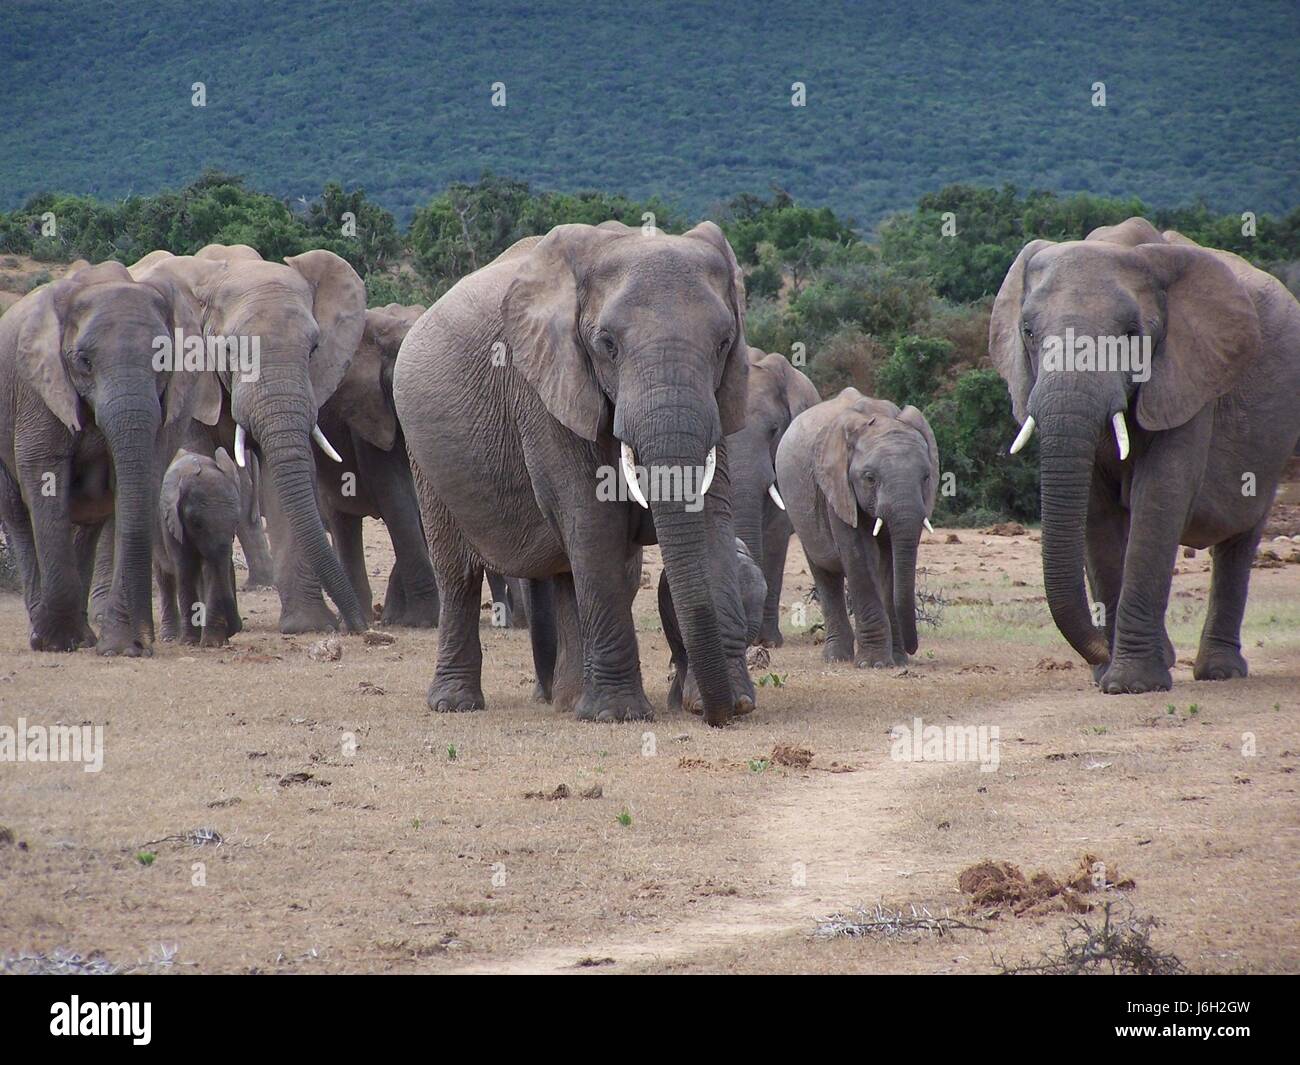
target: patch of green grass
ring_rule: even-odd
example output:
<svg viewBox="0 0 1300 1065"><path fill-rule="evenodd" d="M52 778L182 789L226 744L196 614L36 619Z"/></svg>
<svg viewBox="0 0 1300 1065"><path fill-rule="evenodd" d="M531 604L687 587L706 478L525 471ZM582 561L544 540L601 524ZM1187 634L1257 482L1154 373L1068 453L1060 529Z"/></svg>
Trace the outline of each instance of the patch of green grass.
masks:
<svg viewBox="0 0 1300 1065"><path fill-rule="evenodd" d="M136 854L137 861L144 866L149 866L153 864L157 856L155 852L147 851L143 851Z"/></svg>
<svg viewBox="0 0 1300 1065"><path fill-rule="evenodd" d="M616 817L617 822L623 827L630 827L632 823L632 815L624 808Z"/></svg>

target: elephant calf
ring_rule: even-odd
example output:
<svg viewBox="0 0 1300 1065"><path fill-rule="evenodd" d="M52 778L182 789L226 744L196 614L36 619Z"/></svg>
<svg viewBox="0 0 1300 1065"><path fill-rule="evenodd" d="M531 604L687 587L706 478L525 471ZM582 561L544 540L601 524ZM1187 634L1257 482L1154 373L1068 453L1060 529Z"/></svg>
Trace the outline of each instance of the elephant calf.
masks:
<svg viewBox="0 0 1300 1065"><path fill-rule="evenodd" d="M215 460L181 448L163 477L159 503L161 531L155 551L155 576L160 590L163 639L218 647L243 628L236 601L235 579L231 551L240 515L239 471L224 449L217 449Z"/></svg>
<svg viewBox="0 0 1300 1065"><path fill-rule="evenodd" d="M796 417L777 450L777 475L789 514L805 551L826 621L825 657L830 661L853 660L860 667L904 665L917 648L914 589L917 549L922 528L928 528L936 497L939 469L937 445L929 424L917 408L870 398L851 388ZM846 577L854 611L857 644L856 653L843 596Z"/></svg>

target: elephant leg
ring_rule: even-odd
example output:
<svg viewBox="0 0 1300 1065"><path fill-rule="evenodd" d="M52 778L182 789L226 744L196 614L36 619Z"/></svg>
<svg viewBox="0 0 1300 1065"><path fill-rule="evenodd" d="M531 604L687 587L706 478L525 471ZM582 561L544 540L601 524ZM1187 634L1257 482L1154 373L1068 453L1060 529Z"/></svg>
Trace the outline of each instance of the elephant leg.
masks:
<svg viewBox="0 0 1300 1065"><path fill-rule="evenodd" d="M845 571L846 580L853 605L856 642L855 664L860 668L882 668L894 665L890 612L882 595L882 571L893 568L883 565L881 542L865 530L870 519L864 518L855 529L832 518L832 531Z"/></svg>
<svg viewBox="0 0 1300 1065"><path fill-rule="evenodd" d="M35 545L29 514L23 502L18 484L13 479L4 465L0 463L0 520L3 524L8 544L13 552L23 584L25 607L30 615L39 598L40 582Z"/></svg>
<svg viewBox="0 0 1300 1065"><path fill-rule="evenodd" d="M66 455L30 454L19 457L19 481L32 487L25 498L31 517L37 563L40 573L40 593L31 616L30 646L37 651L70 651L90 643L84 621L84 596L73 539L69 495L72 479L70 458ZM53 489L47 494L45 490L48 484Z"/></svg>
<svg viewBox="0 0 1300 1065"><path fill-rule="evenodd" d="M274 582L275 570L269 543L260 515L253 519L241 517L236 533L247 565L247 575L244 585L246 589L272 586Z"/></svg>
<svg viewBox="0 0 1300 1065"><path fill-rule="evenodd" d="M506 578L495 570L487 569L486 578L489 588L492 605L491 616L491 625L495 628L508 628L513 626L513 613L509 588Z"/></svg>
<svg viewBox="0 0 1300 1065"><path fill-rule="evenodd" d="M83 600L81 607L86 640L94 643L94 635L89 622L88 605L85 599L91 588L99 554L98 547L103 538L101 534L107 523L101 523L97 525L74 525L73 530L74 551L77 555L77 561Z"/></svg>
<svg viewBox="0 0 1300 1065"><path fill-rule="evenodd" d="M238 610L232 553L228 549L224 554L204 559L202 572L206 607L201 642L204 647L218 647L227 643L229 638L242 630L242 622Z"/></svg>
<svg viewBox="0 0 1300 1065"><path fill-rule="evenodd" d="M565 573L551 579L556 648L552 693L552 704L558 711L573 712L582 694L584 681L584 658L575 585L571 574Z"/></svg>
<svg viewBox="0 0 1300 1065"><path fill-rule="evenodd" d="M327 508L328 522L334 544L347 576L360 603L363 616L368 625L374 620L372 593L366 569L363 540L363 519L359 516Z"/></svg>
<svg viewBox="0 0 1300 1065"><path fill-rule="evenodd" d="M525 598L533 659L537 681L534 691L534 701L548 703L552 701L558 650L553 585L552 580L538 580L521 581Z"/></svg>
<svg viewBox="0 0 1300 1065"><path fill-rule="evenodd" d="M175 642L180 636L180 618L177 599L177 581L174 573L155 562L154 569L155 579L159 589L161 624L161 639L165 642Z"/></svg>
<svg viewBox="0 0 1300 1065"><path fill-rule="evenodd" d="M878 541L879 557L879 571L881 600L888 622L891 639L893 665L903 667L909 663L909 657L904 648L901 625L895 605L894 590L894 563L892 545L886 534L882 534L882 538Z"/></svg>
<svg viewBox="0 0 1300 1065"><path fill-rule="evenodd" d="M1128 536L1128 514L1109 489L1094 474L1087 517L1086 538L1086 572L1095 609L1100 608L1102 613L1101 622L1106 631L1107 642L1113 653L1118 605L1123 582L1124 559ZM1099 682L1108 667L1108 663L1092 666L1094 682Z"/></svg>
<svg viewBox="0 0 1300 1065"><path fill-rule="evenodd" d="M683 705L683 690L689 665L688 657L678 622L666 573L661 572L658 590L658 604L663 632L669 647L673 672L670 687L668 701L670 709L681 709Z"/></svg>
<svg viewBox="0 0 1300 1065"><path fill-rule="evenodd" d="M419 507L404 442L400 437L391 451L385 452L354 436L354 445L360 476L364 479L391 539L396 561L393 573L399 576L401 599L390 614L386 598L383 617L386 623L419 628L437 627L439 612L439 592L421 521Z"/></svg>
<svg viewBox="0 0 1300 1065"><path fill-rule="evenodd" d="M854 642L846 605L843 574L824 569L810 561L809 564L825 625L825 640L823 648L823 659L834 662L849 661L853 660Z"/></svg>
<svg viewBox="0 0 1300 1065"><path fill-rule="evenodd" d="M527 611L528 598L525 589L526 582L521 578L506 578L506 583L511 615L510 627L518 629L525 629L529 627L529 619Z"/></svg>
<svg viewBox="0 0 1300 1065"><path fill-rule="evenodd" d="M1116 632L1111 662L1100 682L1102 691L1111 694L1170 690L1173 680L1167 660L1165 619L1172 578L1182 532L1200 483L1187 475L1188 453L1207 449L1212 420L1199 417L1179 428L1155 434L1140 465L1135 470L1130 491L1130 531L1124 562L1124 578L1116 614Z"/></svg>
<svg viewBox="0 0 1300 1065"><path fill-rule="evenodd" d="M110 516L102 526L94 558L92 575L90 581L90 599L89 616L92 623L101 625L111 603L111 599L116 531L114 518Z"/></svg>
<svg viewBox="0 0 1300 1065"><path fill-rule="evenodd" d="M638 549L635 578L631 573L631 564L625 565L622 573L610 573L608 558L591 558L592 568L582 565L589 558L584 551L574 566L573 580L576 593L584 663L584 687L574 712L578 719L601 722L653 719L653 708L644 692L640 670L640 662L632 612L632 603L639 585L640 553Z"/></svg>
<svg viewBox="0 0 1300 1065"><path fill-rule="evenodd" d="M266 497L266 511L275 567L275 583L281 603L279 632L287 634L338 630L338 619L325 603L320 584L305 553L295 549L289 524L276 492L267 492Z"/></svg>
<svg viewBox="0 0 1300 1065"><path fill-rule="evenodd" d="M406 608L406 596L403 584L401 568L396 561L390 571L380 618L383 624L400 624Z"/></svg>
<svg viewBox="0 0 1300 1065"><path fill-rule="evenodd" d="M1241 652L1240 631L1246 605L1252 564L1265 523L1266 516L1251 530L1217 544L1212 549L1212 575L1207 614L1193 671L1196 680L1224 680L1248 675L1247 664Z"/></svg>
<svg viewBox="0 0 1300 1065"><path fill-rule="evenodd" d="M203 625L207 622L207 605L200 587L200 559L194 550L187 546L181 552L177 564L177 594L179 610L181 615L180 643L196 646L201 641Z"/></svg>
<svg viewBox="0 0 1300 1065"><path fill-rule="evenodd" d="M767 596L764 603L763 620L757 643L766 647L782 647L783 637L780 629L781 607L781 594L792 526L785 514L768 501L764 509L772 511L766 518L763 539L763 557L760 562L767 588Z"/></svg>

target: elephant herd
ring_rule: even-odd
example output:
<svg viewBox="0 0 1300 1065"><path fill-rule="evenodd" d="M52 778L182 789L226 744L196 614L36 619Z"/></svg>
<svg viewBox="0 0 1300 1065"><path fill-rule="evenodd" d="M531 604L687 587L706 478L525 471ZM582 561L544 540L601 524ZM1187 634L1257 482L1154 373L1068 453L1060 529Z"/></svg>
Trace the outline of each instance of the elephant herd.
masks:
<svg viewBox="0 0 1300 1065"><path fill-rule="evenodd" d="M563 226L520 242L458 283L431 307L366 308L365 285L345 260L323 249L269 263L250 247L210 245L191 257L156 251L133 265L87 265L27 295L0 319L0 517L21 571L33 650L149 655L154 639L152 574L158 585L162 638L218 645L240 630L231 544L240 539L253 583L273 581L281 598L280 631L364 630L374 623L440 627L428 705L439 712L484 708L479 613L485 572L497 601L529 626L539 697L592 722L650 718L632 612L645 545L658 543L664 561L657 598L676 673L669 700L718 726L755 709L746 647L781 644L781 585L791 533L798 533L826 622L824 656L865 667L900 665L917 649L914 570L941 484L941 454L923 413L848 389L826 401L790 361L746 344L742 272L721 229L708 221L679 236L611 223ZM1239 641L1250 567L1280 475L1300 436L1300 307L1281 284L1242 260L1133 219L1072 242L1032 241L1012 265L993 306L989 348L1023 428L1012 451L1039 434L1044 588L1053 619L1108 693L1169 688L1173 653L1163 620L1178 545L1213 548L1213 585L1194 676L1217 680L1246 674ZM396 556L382 608L373 608L361 533L365 517L383 519ZM1145 363L1059 359L1060 338L1116 338Z"/></svg>

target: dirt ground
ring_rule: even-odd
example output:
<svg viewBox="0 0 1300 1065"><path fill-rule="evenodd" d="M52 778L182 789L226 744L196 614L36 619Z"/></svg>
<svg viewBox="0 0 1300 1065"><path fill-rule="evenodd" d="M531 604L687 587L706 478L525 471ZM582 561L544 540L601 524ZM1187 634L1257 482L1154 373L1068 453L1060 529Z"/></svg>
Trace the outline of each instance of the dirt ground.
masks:
<svg viewBox="0 0 1300 1065"><path fill-rule="evenodd" d="M397 629L389 647L346 636L339 662L310 658L311 637L278 635L275 593L243 593L247 630L220 651L160 645L151 661L29 653L20 597L0 594L0 724L103 724L106 760L99 774L74 764L0 763L0 969L44 966L73 952L104 966L182 972L568 971L573 972L982 972L1038 956L1058 942L1067 914L970 911L957 886L959 871L986 858L1060 873L1091 853L1134 880L1124 905L1160 921L1152 940L1195 972L1300 970L1297 771L1300 753L1300 540L1267 541L1255 574L1244 639L1252 677L1219 684L1193 682L1190 670L1208 589L1209 553L1180 558L1168 620L1180 657L1172 693L1103 697L1052 625L1042 598L1038 536L940 530L923 542L924 587L946 600L938 630L922 628L920 651L906 672L829 668L820 658L815 604L800 627L787 619L812 586L795 542L785 587L787 642L761 671L757 712L722 732L666 708L667 657L651 589L636 602L647 690L661 713L653 724L585 725L529 700L533 682L526 631L484 627L486 712L437 716L424 706L437 633ZM876 903L955 916L974 927L945 935L826 940L812 935L821 916ZM976 761L895 761L890 728L923 724L997 726L997 771L983 772ZM377 601L391 560L380 525L367 527ZM186 841L195 829L215 829L220 843Z"/></svg>

